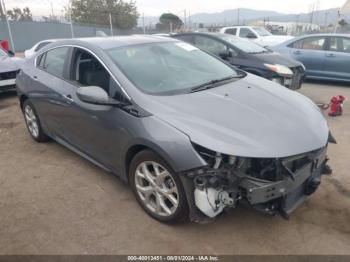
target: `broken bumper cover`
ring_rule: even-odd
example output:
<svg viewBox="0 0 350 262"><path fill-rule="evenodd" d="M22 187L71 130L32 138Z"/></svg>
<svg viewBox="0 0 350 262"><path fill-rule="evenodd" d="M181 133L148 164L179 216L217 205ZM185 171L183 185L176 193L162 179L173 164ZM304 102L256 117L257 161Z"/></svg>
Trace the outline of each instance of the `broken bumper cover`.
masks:
<svg viewBox="0 0 350 262"><path fill-rule="evenodd" d="M187 194L190 199L189 204L192 210L190 216L193 221L202 221L206 218L213 218L219 214L224 210L237 207L238 204L243 203L247 204L256 210L272 215L276 214L280 214L284 217L288 217L307 197L316 191L321 181L321 175L327 173L327 147L324 148L296 156L280 159L253 159L237 158L235 161L231 160L231 165L222 163L220 168L216 162L216 168L196 171L187 174L187 178L191 180L194 185L187 188L192 192ZM257 165L254 161L264 162L269 161L252 172L253 167Z"/></svg>
<svg viewBox="0 0 350 262"><path fill-rule="evenodd" d="M323 173L325 165L327 160L326 155L326 149L323 149L315 155L315 157L307 164L295 172L292 172L282 163L290 175L283 180L275 182L251 179L248 178L243 180L240 186L246 190L246 198L251 206L257 205L257 209L259 209L258 204L263 204L276 199L280 200L277 206L266 207L260 211L271 212L278 211L283 214L288 215L293 211L310 195L316 191L321 181L321 176Z"/></svg>

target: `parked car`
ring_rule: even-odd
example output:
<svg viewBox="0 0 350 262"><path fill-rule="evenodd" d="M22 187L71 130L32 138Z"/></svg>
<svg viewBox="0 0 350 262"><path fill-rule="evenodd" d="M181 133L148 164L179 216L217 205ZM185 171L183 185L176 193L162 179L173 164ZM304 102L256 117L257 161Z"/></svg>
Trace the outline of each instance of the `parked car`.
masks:
<svg viewBox="0 0 350 262"><path fill-rule="evenodd" d="M11 91L15 90L15 84L16 76L20 69L23 60L20 58L13 57L11 56L1 48L0 49L0 93Z"/></svg>
<svg viewBox="0 0 350 262"><path fill-rule="evenodd" d="M216 216L228 208L235 208L239 203L246 202L255 209L266 213L287 215L317 189L326 166L326 155L329 133L327 122L318 107L306 97L267 80L234 68L215 57L187 43L166 37L152 36L120 36L105 38L70 39L51 44L26 61L17 78L19 100L30 135L36 142L44 142L50 137L104 169L119 176L130 184L141 207L151 216L160 221L170 223L179 221L189 216L191 220L198 221Z"/></svg>
<svg viewBox="0 0 350 262"><path fill-rule="evenodd" d="M235 26L231 27L225 27L220 30L220 33L222 33L234 35L238 37L248 39L262 46L266 47L270 47L284 42L294 38L293 36L281 35L273 35L263 27L241 26Z"/></svg>
<svg viewBox="0 0 350 262"><path fill-rule="evenodd" d="M292 58L301 62L305 65L307 78L318 79L344 81L350 81L350 35L342 34L317 34L311 35L304 36L288 41L273 48L276 51L284 55Z"/></svg>
<svg viewBox="0 0 350 262"><path fill-rule="evenodd" d="M49 40L44 40L39 42L36 44L31 48L27 50L25 50L24 55L27 59L28 58L32 56L39 51L44 47L49 44L54 42L58 40L59 39L47 39Z"/></svg>
<svg viewBox="0 0 350 262"><path fill-rule="evenodd" d="M284 57L272 51L252 42L228 34L214 33L181 33L183 34L172 35L174 38L185 41L194 45L199 48L217 56L227 61L231 64L247 72L266 78L291 89L296 89L300 88L304 77L304 68L301 63L292 59Z"/></svg>

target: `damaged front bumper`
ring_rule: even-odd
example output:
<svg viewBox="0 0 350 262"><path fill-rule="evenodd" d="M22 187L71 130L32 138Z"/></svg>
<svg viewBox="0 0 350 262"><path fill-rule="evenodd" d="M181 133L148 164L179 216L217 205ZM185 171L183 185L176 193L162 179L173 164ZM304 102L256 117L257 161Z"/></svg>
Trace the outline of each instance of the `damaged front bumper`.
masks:
<svg viewBox="0 0 350 262"><path fill-rule="evenodd" d="M217 216L225 210L237 207L240 204L246 204L250 206L254 209L271 215L279 214L286 218L310 195L315 192L320 184L322 175L331 173L331 171L327 164L327 147L300 155L286 158L264 159L236 157L222 156L209 151L203 148L196 148L204 156L211 167L193 171L186 174L183 179L189 202L191 220L200 222L209 218L213 218Z"/></svg>

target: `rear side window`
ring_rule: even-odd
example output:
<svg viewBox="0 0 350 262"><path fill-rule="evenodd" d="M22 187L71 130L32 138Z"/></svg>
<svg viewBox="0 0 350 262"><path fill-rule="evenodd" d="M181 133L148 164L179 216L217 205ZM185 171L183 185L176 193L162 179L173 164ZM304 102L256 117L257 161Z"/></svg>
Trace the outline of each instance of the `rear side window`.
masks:
<svg viewBox="0 0 350 262"><path fill-rule="evenodd" d="M236 35L237 29L235 28L229 28L231 29L227 29L226 28L225 33L228 34Z"/></svg>
<svg viewBox="0 0 350 262"><path fill-rule="evenodd" d="M45 53L45 55L40 57L40 59L38 62L38 67L51 74L59 77L63 77L63 74L65 66L66 59L70 48L68 47L60 47L62 48L57 48L49 51Z"/></svg>
<svg viewBox="0 0 350 262"><path fill-rule="evenodd" d="M41 43L36 47L34 51L37 52L38 51L47 45L51 43L52 42L43 42Z"/></svg>

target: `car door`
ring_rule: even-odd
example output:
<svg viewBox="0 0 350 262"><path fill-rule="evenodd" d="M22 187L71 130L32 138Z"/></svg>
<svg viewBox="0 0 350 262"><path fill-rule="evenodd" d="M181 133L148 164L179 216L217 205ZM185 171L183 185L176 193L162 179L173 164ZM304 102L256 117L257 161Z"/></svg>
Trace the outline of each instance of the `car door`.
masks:
<svg viewBox="0 0 350 262"><path fill-rule="evenodd" d="M43 123L49 131L51 135L55 136L61 132L61 128L59 116L66 103L66 98L62 96L63 92L63 77L65 73L68 55L71 49L70 47L58 47L60 48L55 48L44 53L37 57L36 62L36 66L27 72L30 77L31 95L31 99L35 107L38 112Z"/></svg>
<svg viewBox="0 0 350 262"><path fill-rule="evenodd" d="M288 46L290 55L292 58L303 63L306 69L306 73L308 76L323 77L325 74L324 67L327 39L325 36L310 36L312 37L307 37L296 41L292 43Z"/></svg>
<svg viewBox="0 0 350 262"><path fill-rule="evenodd" d="M104 89L112 99L123 100L124 98L121 88L102 63L97 59L95 55L86 50L75 48L72 53L69 68L70 73L67 77L63 84L64 97L67 97L65 108L59 111L62 127L64 131L61 138L73 147L96 161L106 167L112 167L120 156L121 143L125 137L126 131L123 127L129 115L124 111L118 108L111 106L89 104L80 100L76 93L78 89L83 86L98 86Z"/></svg>
<svg viewBox="0 0 350 262"><path fill-rule="evenodd" d="M325 57L324 70L327 77L339 79L350 80L350 38L334 36L329 38L329 44L326 52L325 53Z"/></svg>

